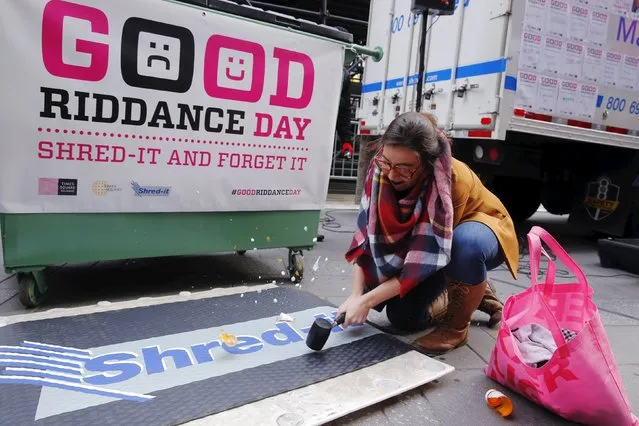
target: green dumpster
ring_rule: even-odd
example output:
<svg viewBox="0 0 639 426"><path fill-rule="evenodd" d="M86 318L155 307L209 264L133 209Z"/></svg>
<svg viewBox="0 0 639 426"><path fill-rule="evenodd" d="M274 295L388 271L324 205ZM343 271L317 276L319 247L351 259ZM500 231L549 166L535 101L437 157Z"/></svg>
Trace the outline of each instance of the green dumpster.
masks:
<svg viewBox="0 0 639 426"><path fill-rule="evenodd" d="M353 45L351 36L326 26L224 1L181 2L162 0L130 0L125 8L106 2L86 0L9 0L0 7L0 44L6 65L0 71L0 87L5 97L0 120L3 135L0 141L0 225L6 272L18 272L21 302L28 308L40 304L47 290L42 272L47 266L95 261L254 250L273 248L287 249L292 282L303 279L303 252L314 247L320 211L326 197L343 63L354 55L382 58L380 49Z"/></svg>

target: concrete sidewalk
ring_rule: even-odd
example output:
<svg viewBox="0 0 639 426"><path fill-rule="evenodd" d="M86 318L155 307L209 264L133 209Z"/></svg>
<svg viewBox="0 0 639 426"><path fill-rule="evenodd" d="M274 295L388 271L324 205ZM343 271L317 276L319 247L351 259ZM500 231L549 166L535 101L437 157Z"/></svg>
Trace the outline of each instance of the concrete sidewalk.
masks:
<svg viewBox="0 0 639 426"><path fill-rule="evenodd" d="M47 304L35 310L96 304L101 301L129 300L146 296L174 295L182 291L199 291L217 287L278 282L282 285L292 285L280 274L285 269L286 249L252 251L241 257L233 253L208 256L188 256L75 265L55 270L50 279L50 296ZM483 400L486 389L499 386L484 376L483 371L495 342L495 331L484 327L487 317L478 312L471 331L469 345L438 358L455 367L456 371L436 382L341 419L333 424L400 425L432 424L451 425L499 425L506 421L488 408ZM578 233L562 219L540 212L518 232L524 238L531 224L538 224L553 234L587 274L621 373L625 388L635 412L639 412L639 317L639 277L619 271L601 268L595 248L596 238ZM339 305L350 293L351 269L342 256L351 239L357 213L352 204L342 202L330 203L319 229L326 239L313 250L305 253L305 275L302 288ZM520 425L543 425L568 424L564 420L507 390L515 403L515 415L508 423ZM491 273L501 298L518 293L529 286L527 257L523 249L519 280L515 282L503 268ZM18 300L16 279L0 272L0 316L25 312ZM382 323L386 319L381 315L370 316L372 320Z"/></svg>
<svg viewBox="0 0 639 426"><path fill-rule="evenodd" d="M522 246L519 278L516 282L504 267L490 273L502 301L530 286L526 234L533 224L541 226L553 234L585 272L595 293L595 299L621 372L623 383L635 413L639 413L639 342L636 338L639 333L639 277L622 271L601 268L595 246L595 236L580 233L559 217L540 212L527 224L518 230ZM483 397L486 389L499 386L485 377L483 369L490 359L497 331L486 327L487 316L479 312L475 315L468 345L438 358L454 366L457 370L437 383L361 412L335 423L340 424L392 425L403 424L499 424L504 422L486 407ZM320 270L321 278L305 286L308 290L325 297L335 304L340 304L347 296L350 289L350 268L345 268L342 254L350 242L349 231L353 231L356 215L354 210L329 211L330 218L334 218L322 232L327 237L309 257L315 258L322 256L330 258ZM514 399L516 414L509 423L537 425L569 423L506 389L507 394ZM378 324L389 325L385 315L373 311L368 319ZM570 274L558 264L557 277L565 277ZM397 336L411 341L417 335Z"/></svg>

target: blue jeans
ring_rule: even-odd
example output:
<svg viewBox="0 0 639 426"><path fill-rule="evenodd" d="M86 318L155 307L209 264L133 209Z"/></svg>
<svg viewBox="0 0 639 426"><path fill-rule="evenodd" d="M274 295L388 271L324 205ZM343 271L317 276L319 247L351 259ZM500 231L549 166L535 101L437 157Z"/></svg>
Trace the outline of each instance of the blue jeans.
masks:
<svg viewBox="0 0 639 426"><path fill-rule="evenodd" d="M446 277L455 281L460 281L469 285L476 285L485 281L487 277L487 271L494 269L501 265L504 261L497 238L489 227L479 222L466 222L457 226L453 231L453 238L451 252L451 261L447 266L415 287L403 299L398 296L388 300L385 304L389 321L397 328L412 331L420 330L429 327L431 319L428 313L428 306L443 293L447 284ZM375 309L380 311L384 306L379 306Z"/></svg>

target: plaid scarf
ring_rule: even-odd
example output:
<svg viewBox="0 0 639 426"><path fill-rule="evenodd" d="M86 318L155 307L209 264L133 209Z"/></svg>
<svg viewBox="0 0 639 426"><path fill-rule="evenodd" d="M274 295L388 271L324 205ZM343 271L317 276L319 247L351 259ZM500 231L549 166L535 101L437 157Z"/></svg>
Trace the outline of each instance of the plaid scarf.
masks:
<svg viewBox="0 0 639 426"><path fill-rule="evenodd" d="M451 159L450 146L442 132L438 138L445 151L434 163L432 177L417 185L403 199L398 199L395 191L387 178L372 161L369 168L357 222L358 229L346 254L346 260L351 264L355 259L363 269L367 287L374 287L394 277L398 277L400 284L400 297L404 297L410 290L449 263L452 239L453 213L451 193Z"/></svg>

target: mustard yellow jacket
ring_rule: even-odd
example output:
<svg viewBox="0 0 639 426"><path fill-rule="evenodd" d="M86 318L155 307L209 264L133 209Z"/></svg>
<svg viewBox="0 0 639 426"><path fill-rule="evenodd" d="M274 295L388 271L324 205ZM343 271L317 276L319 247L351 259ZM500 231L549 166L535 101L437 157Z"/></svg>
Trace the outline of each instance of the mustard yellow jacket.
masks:
<svg viewBox="0 0 639 426"><path fill-rule="evenodd" d="M483 185L479 178L465 163L453 158L452 163L452 197L454 213L453 227L465 222L476 221L485 224L493 231L499 242L501 250L508 268L512 275L516 280L519 264L519 243L512 219L504 206L498 198Z"/></svg>

